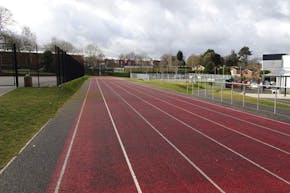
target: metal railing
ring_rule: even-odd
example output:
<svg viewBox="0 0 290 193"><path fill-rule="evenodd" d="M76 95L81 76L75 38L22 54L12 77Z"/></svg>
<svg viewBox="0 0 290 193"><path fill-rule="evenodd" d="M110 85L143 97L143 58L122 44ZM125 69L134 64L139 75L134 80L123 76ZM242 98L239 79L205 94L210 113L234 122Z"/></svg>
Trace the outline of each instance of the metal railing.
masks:
<svg viewBox="0 0 290 193"><path fill-rule="evenodd" d="M165 73L131 73L129 77L146 80L158 80L167 81L184 82L186 85L186 90L187 94L203 99L209 100L229 106L235 107L267 114L271 116L280 115L286 119L290 119L290 88L286 86L270 85L265 85L256 83L242 82L244 83L234 82L228 82L226 81L232 77L228 75L202 74L189 73L187 74Z"/></svg>
<svg viewBox="0 0 290 193"><path fill-rule="evenodd" d="M290 118L290 92L290 88L283 86L270 85L266 85L255 83L240 83L236 82L216 81L213 78L212 80L199 78L198 80L193 78L186 80L187 94L221 103L222 104L239 107L246 109L269 113L276 115L278 114ZM191 93L189 92L191 89Z"/></svg>

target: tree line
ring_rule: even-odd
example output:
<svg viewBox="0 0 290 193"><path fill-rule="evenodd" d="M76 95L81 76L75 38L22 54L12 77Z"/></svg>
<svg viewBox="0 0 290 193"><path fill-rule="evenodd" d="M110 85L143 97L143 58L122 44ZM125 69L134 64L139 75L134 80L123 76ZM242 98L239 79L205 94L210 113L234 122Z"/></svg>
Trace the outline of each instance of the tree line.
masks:
<svg viewBox="0 0 290 193"><path fill-rule="evenodd" d="M259 68L258 60L254 59L250 60L249 57L253 54L249 47L245 46L240 49L237 54L233 49L230 54L226 56L222 56L214 51L213 49L209 49L200 55L192 54L185 60L182 51L178 51L175 56L168 54L164 54L161 58L160 66L165 66L169 65L174 66L186 66L193 67L194 71L202 72L211 74L216 73L223 73L220 71L224 71L225 73L229 73L231 67L235 66L236 67L240 67L241 69L250 68Z"/></svg>

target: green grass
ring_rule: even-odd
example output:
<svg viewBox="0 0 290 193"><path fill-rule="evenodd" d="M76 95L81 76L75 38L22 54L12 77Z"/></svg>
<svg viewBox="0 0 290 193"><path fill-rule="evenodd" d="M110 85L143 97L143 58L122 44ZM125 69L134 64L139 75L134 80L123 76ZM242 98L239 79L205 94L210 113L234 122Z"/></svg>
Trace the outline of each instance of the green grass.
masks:
<svg viewBox="0 0 290 193"><path fill-rule="evenodd" d="M133 79L128 79L135 82L136 82L145 84L158 87L164 89L171 90L177 92L183 93L187 93L187 87L185 82L170 82L162 81L148 80L150 81L145 80ZM194 92L198 92L197 91L198 86L201 89L207 88L208 90L208 94L212 94L216 97L220 97L221 95L220 90L220 86L214 86L213 88L214 92L212 92L212 86L206 83L200 83L197 85L196 83L194 86ZM260 98L259 103L259 104L265 106L273 108L274 106L274 102L269 100L261 99ZM243 95L237 92L233 92L233 100L242 102L243 100ZM257 99L253 97L245 96L245 102L248 103L253 104L257 104ZM290 105L285 103L277 102L277 108L281 108L290 110ZM231 99L231 91L227 90L223 90L223 98L226 99ZM192 93L192 92L191 82L190 84L188 93Z"/></svg>
<svg viewBox="0 0 290 193"><path fill-rule="evenodd" d="M172 82L162 81L148 80L150 81L145 80L133 79L128 79L135 82L136 82L145 84L158 87L164 89L171 90L177 92L183 93L187 93L187 86L186 82ZM191 93L192 91L192 87L191 83L189 83L188 92ZM195 84L193 89L195 90L197 89L197 85ZM199 87L202 88L205 86L201 84L200 83Z"/></svg>
<svg viewBox="0 0 290 193"><path fill-rule="evenodd" d="M54 116L56 112L64 103L68 99L76 92L88 77L81 77L81 78L68 82L58 87L38 88L19 88L0 97L0 165L0 169L4 167L11 158L16 155L25 144L47 121Z"/></svg>
<svg viewBox="0 0 290 193"><path fill-rule="evenodd" d="M273 108L274 106L274 102L269 100L261 99L259 99L259 103L260 105L267 106ZM233 91L233 100L242 102L243 100L243 95L237 92ZM246 96L245 97L245 103L256 104L257 104L257 98ZM285 103L277 102L277 108L290 109L290 105ZM227 90L223 90L223 98L227 99L231 99L231 91ZM221 92L220 89L215 91L214 96L219 97L221 96Z"/></svg>

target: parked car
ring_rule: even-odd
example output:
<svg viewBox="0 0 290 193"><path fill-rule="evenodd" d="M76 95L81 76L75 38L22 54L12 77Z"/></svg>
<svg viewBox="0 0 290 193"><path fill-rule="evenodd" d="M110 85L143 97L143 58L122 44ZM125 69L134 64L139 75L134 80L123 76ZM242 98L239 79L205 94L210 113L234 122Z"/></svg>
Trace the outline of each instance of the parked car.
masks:
<svg viewBox="0 0 290 193"><path fill-rule="evenodd" d="M251 82L250 84L250 88L254 89L259 87L258 83L256 82Z"/></svg>

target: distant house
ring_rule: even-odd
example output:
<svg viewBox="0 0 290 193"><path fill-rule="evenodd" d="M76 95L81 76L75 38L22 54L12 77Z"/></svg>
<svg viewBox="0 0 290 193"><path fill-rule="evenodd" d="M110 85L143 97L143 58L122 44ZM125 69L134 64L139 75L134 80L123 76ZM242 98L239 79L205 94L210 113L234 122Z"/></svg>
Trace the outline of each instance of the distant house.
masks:
<svg viewBox="0 0 290 193"><path fill-rule="evenodd" d="M248 69L242 69L239 67L233 66L235 67L231 67L230 72L231 72L231 76L235 79L236 79L240 80L242 75L243 80L244 79L251 80L253 80L259 79L259 72L254 70Z"/></svg>
<svg viewBox="0 0 290 193"><path fill-rule="evenodd" d="M197 65L192 67L192 71L199 72L201 72L205 70L205 67L201 65Z"/></svg>
<svg viewBox="0 0 290 193"><path fill-rule="evenodd" d="M232 68L231 66L230 73L231 71L231 76L235 79L241 79L241 71L240 67L234 66Z"/></svg>

